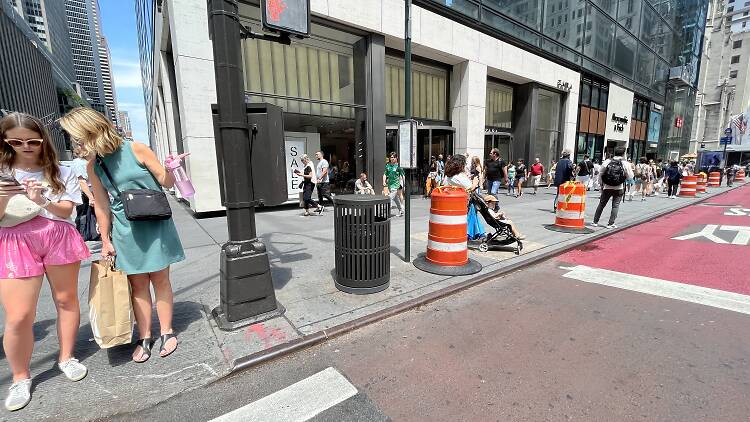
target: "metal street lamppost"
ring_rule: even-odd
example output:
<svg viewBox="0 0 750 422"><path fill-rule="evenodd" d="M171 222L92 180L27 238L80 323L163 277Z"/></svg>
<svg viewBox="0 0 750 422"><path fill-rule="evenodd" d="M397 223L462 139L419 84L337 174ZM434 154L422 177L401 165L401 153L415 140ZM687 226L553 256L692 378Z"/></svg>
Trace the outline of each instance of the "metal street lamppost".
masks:
<svg viewBox="0 0 750 422"><path fill-rule="evenodd" d="M411 10L412 0L405 0L405 46L404 50L405 68L405 120L412 120L412 74L411 51ZM404 262L410 262L410 187L412 175L410 171L408 179L404 184L405 208L405 243ZM410 141L414 142L415 133L410 134ZM412 160L417 158L412 156L409 162L413 166ZM414 145L410 145L409 151L410 155Z"/></svg>
<svg viewBox="0 0 750 422"><path fill-rule="evenodd" d="M220 268L220 306L211 312L222 330L231 330L281 315L285 309L276 301L267 249L257 235L255 216L255 207L265 205L276 205L285 202L286 173L283 146L283 113L279 107L268 104L246 104L241 48L243 39L254 38L287 44L291 43L289 35L306 36L310 29L309 0L261 0L264 28L277 31L279 36L255 34L241 23L239 17L239 5L237 0L208 0L209 26L213 47L217 97L217 104L213 106L215 132L222 202L226 206L229 241L222 246ZM253 185L254 174L264 180L257 186Z"/></svg>

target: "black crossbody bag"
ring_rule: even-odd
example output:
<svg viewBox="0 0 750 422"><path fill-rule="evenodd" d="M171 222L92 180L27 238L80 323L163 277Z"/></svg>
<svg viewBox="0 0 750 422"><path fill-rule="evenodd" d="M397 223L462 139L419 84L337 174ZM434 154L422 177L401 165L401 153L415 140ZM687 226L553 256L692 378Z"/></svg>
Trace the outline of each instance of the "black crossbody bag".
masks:
<svg viewBox="0 0 750 422"><path fill-rule="evenodd" d="M101 158L97 156L97 162L104 172L123 204L126 218L131 221L157 221L171 219L172 213L166 195L162 190L142 189L133 189L122 192L117 188L109 171Z"/></svg>

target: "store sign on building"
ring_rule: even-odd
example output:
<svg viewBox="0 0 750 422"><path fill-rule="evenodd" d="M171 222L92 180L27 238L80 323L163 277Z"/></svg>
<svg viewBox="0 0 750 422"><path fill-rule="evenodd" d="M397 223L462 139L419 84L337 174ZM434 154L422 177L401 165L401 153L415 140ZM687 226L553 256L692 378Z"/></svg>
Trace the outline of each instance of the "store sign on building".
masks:
<svg viewBox="0 0 750 422"><path fill-rule="evenodd" d="M630 127L632 123L630 118L633 107L634 93L614 84L610 84L607 108L608 123L605 130L605 140L617 142L621 144L627 145L630 135Z"/></svg>
<svg viewBox="0 0 750 422"><path fill-rule="evenodd" d="M573 87L571 83L566 81L558 80L557 83L557 88L562 91L569 92L571 92Z"/></svg>
<svg viewBox="0 0 750 422"><path fill-rule="evenodd" d="M617 116L617 115L613 113L611 119L614 124L613 130L616 132L620 132L620 133L624 132L625 128L625 127L629 122L629 121L628 117L624 116Z"/></svg>
<svg viewBox="0 0 750 422"><path fill-rule="evenodd" d="M682 128L684 123L684 119L681 117L676 117L674 126L677 128Z"/></svg>

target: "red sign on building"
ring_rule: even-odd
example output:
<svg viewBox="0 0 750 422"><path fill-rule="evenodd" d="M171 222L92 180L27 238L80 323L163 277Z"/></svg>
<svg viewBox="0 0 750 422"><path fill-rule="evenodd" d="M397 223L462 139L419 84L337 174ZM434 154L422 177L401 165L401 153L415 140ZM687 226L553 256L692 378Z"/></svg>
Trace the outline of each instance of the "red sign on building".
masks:
<svg viewBox="0 0 750 422"><path fill-rule="evenodd" d="M681 128L683 127L684 119L681 117L676 117L675 122L675 127L677 128Z"/></svg>

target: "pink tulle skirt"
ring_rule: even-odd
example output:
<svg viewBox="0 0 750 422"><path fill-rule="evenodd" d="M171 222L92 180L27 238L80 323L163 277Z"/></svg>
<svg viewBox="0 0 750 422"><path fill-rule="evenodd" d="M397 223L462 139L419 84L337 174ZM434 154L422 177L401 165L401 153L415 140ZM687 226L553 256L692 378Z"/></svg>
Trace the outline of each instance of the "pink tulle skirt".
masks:
<svg viewBox="0 0 750 422"><path fill-rule="evenodd" d="M45 273L45 265L65 265L80 261L89 257L90 253L84 241L74 226L67 222L54 220L38 216L31 220L14 227L0 228L0 279L16 279L40 276Z"/></svg>

